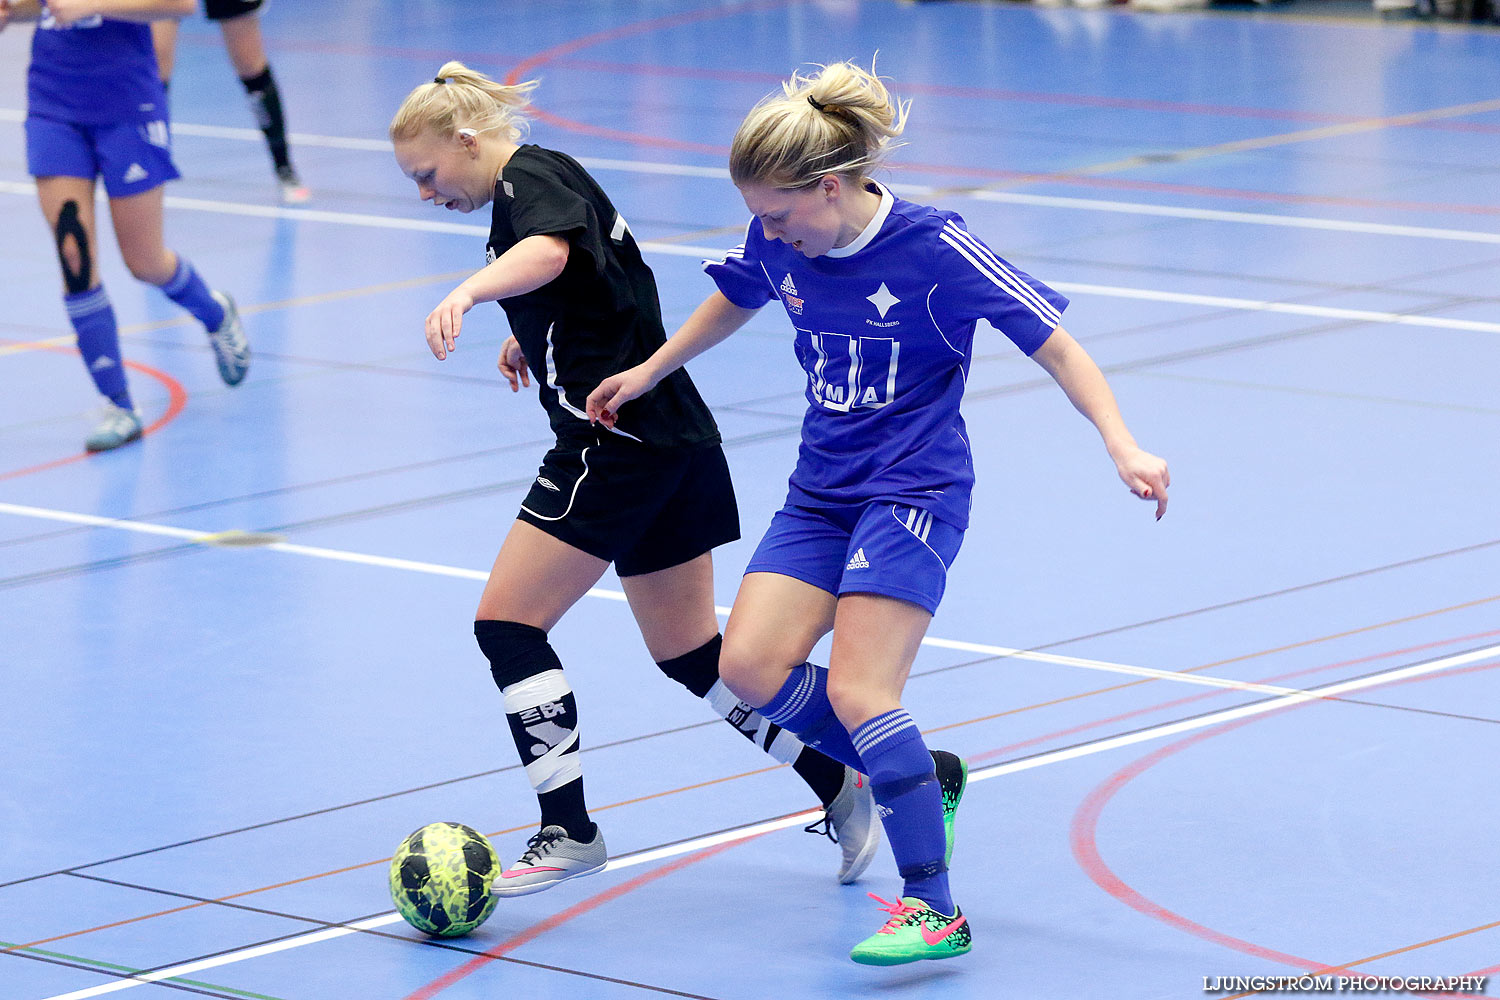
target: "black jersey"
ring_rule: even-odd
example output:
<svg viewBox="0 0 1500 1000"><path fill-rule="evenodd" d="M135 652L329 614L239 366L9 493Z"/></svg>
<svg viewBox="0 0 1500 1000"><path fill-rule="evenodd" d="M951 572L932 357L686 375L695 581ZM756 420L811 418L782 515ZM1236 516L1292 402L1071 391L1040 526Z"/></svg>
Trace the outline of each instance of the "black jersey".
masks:
<svg viewBox="0 0 1500 1000"><path fill-rule="evenodd" d="M584 408L588 394L605 378L647 360L665 341L656 284L628 227L598 184L576 161L564 154L529 144L520 147L504 167L495 187L488 253L491 261L528 236L548 234L567 239L570 257L558 278L528 293L499 301L539 385L540 400L560 438L590 430ZM689 446L719 442L717 425L684 369L678 369L648 393L622 406L614 431L655 447Z"/></svg>

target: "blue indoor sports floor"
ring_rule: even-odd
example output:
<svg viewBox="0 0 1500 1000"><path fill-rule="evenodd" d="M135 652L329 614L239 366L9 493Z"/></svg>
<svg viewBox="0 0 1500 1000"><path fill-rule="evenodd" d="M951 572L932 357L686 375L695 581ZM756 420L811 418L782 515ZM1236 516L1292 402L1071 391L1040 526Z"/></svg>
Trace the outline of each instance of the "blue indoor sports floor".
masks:
<svg viewBox="0 0 1500 1000"><path fill-rule="evenodd" d="M822 1L281 2L262 19L312 202L284 209L216 29L198 16L185 22L172 94L180 180L168 189L168 241L240 302L256 357L245 384L223 388L200 328L127 275L108 234L101 260L150 432L142 443L91 458L80 452L96 400L76 355L22 147L27 25L0 33L0 999L71 1000L117 993L287 1000L942 997L1086 1000L1252 996L1234 976L1486 976L1500 969L1495 763L1500 743L1500 30L1226 11L1171 15L1004 4ZM797 778L736 737L653 668L611 575L552 632L583 712L586 787L617 861L608 873L504 904L472 937L434 945L390 914L385 862L406 833L434 819L466 821L518 855L536 809L470 625L483 578L550 437L535 398L509 394L493 368L504 314L482 305L447 363L427 353L421 321L459 276L482 265L487 219L433 213L393 164L384 129L399 100L452 56L499 76L540 77L533 140L576 154L610 192L646 249L672 330L712 288L698 262L735 244L748 215L722 167L741 114L795 67L878 52L880 70L914 109L889 179L903 195L956 209L999 253L1073 297L1065 322L1106 370L1138 440L1171 463L1170 511L1160 523L1122 488L1095 435L1041 371L996 333L981 331L965 409L980 474L974 521L906 693L931 743L969 756L974 776L959 816L952 885L975 931L968 958L882 970L852 965L846 951L883 917L864 893L900 890L886 849L858 886L835 884L836 847L801 832L815 803ZM804 401L784 317L771 308L691 369L723 428L747 537L715 555L721 606L784 490Z"/></svg>

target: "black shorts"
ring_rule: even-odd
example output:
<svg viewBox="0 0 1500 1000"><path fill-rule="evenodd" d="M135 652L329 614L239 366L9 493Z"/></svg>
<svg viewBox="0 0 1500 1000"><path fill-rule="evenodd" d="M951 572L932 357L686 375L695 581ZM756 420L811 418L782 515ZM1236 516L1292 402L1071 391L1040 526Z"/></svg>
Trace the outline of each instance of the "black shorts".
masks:
<svg viewBox="0 0 1500 1000"><path fill-rule="evenodd" d="M664 449L648 447L608 434L598 439L559 443L545 456L536 481L523 502L518 518L585 552L615 564L619 577L636 576L677 566L740 537L738 510L725 457L720 445Z"/></svg>
<svg viewBox="0 0 1500 1000"><path fill-rule="evenodd" d="M225 21L257 12L262 9L264 0L204 0L204 12L207 19L213 21Z"/></svg>

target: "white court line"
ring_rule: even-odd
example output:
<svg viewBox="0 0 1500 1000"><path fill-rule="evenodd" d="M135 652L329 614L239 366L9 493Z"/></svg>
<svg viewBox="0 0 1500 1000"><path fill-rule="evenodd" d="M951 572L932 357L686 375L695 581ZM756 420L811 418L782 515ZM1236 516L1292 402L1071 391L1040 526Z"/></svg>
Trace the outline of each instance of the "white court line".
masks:
<svg viewBox="0 0 1500 1000"><path fill-rule="evenodd" d="M1202 306L1240 311L1268 312L1357 322L1492 333L1500 333L1500 323L1279 302L1084 283L1056 281L1048 284L1064 293ZM483 236L488 236L489 228L476 225L365 214L229 202L167 195L164 201L169 208L242 216L340 224L371 228ZM642 252L714 260L722 259L724 248L644 241L639 243ZM0 181L0 193L34 195L33 184Z"/></svg>
<svg viewBox="0 0 1500 1000"><path fill-rule="evenodd" d="M1179 672L929 636L923 638L922 645L937 648L1143 677L1202 686L1280 695L1302 694L1301 690L1232 679ZM217 546L225 541L226 532L208 532L145 522L0 502L0 514L176 538L198 544ZM487 580L488 572L418 561L282 542L274 542L245 547L362 565L479 581ZM603 588L591 588L585 596L625 602L624 592ZM715 612L722 617L728 617L729 607L715 606Z"/></svg>
<svg viewBox="0 0 1500 1000"><path fill-rule="evenodd" d="M1049 196L975 188L895 183L887 186L900 195L928 196L941 190L945 197L962 197L989 202L1178 219L1312 229L1410 238L1500 244L1500 233L1314 217L1204 209L1113 200ZM595 157L575 157L586 169L729 180L726 168ZM389 140L294 133L288 137L292 145L388 153L394 150ZM259 130L175 122L171 130L180 135L264 143L264 137ZM23 122L24 113L15 109L0 109L0 121Z"/></svg>
<svg viewBox="0 0 1500 1000"><path fill-rule="evenodd" d="M1486 660L1500 656L1500 644L1489 647L1315 688L1199 717L970 771L969 782L991 779L1272 712L1299 704L1409 679ZM399 922L400 916L394 912L365 919L344 927L326 929L293 938L188 963L51 997L45 1000L81 1000L300 947ZM645 863L670 858L804 824L822 815L819 809L733 831L706 836L609 861L605 871L614 871Z"/></svg>

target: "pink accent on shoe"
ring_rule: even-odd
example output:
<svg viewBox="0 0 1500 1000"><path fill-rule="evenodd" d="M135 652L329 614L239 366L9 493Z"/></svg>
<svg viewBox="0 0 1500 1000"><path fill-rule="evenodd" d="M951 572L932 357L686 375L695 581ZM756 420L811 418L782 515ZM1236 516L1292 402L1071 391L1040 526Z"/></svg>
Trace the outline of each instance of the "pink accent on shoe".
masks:
<svg viewBox="0 0 1500 1000"><path fill-rule="evenodd" d="M514 869L507 870L501 873L501 878L511 878L539 872L560 872L564 869L553 867L538 866L524 869Z"/></svg>
<svg viewBox="0 0 1500 1000"><path fill-rule="evenodd" d="M924 942L931 947L940 943L950 935L964 925L967 917L961 917L943 929L940 933L934 934L930 932L924 923L919 923L919 929Z"/></svg>
<svg viewBox="0 0 1500 1000"><path fill-rule="evenodd" d="M884 905L880 907L893 916L877 933L883 934L893 934L902 923L904 917L920 912L920 910L908 906L901 902L892 903L873 893L866 893L869 897Z"/></svg>

